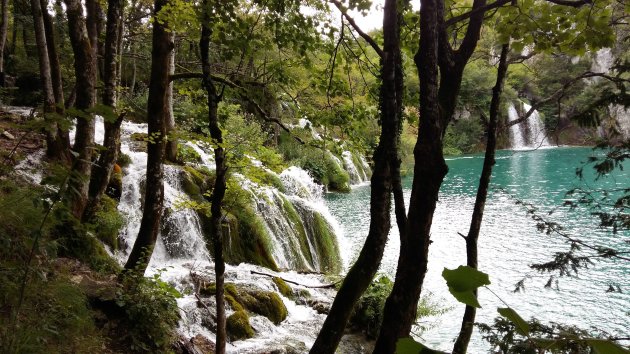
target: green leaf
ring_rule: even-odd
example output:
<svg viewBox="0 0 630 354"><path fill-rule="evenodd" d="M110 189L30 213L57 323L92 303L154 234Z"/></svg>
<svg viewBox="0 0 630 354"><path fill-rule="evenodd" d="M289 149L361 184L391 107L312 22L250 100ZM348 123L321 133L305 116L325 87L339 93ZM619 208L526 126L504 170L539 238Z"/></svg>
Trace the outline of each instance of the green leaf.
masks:
<svg viewBox="0 0 630 354"><path fill-rule="evenodd" d="M612 341L603 339L590 339L586 341L591 348L598 354L626 354L630 353L630 351L620 346Z"/></svg>
<svg viewBox="0 0 630 354"><path fill-rule="evenodd" d="M456 269L452 270L445 268L442 273L443 278L447 281L447 284L452 295L459 301L467 305L478 308L481 307L474 292L477 288L491 284L487 274L468 266L460 266Z"/></svg>
<svg viewBox="0 0 630 354"><path fill-rule="evenodd" d="M529 336L530 332L530 328L528 323L519 315L512 309L508 307L509 308L498 308L499 314L511 321L516 327L516 332L524 336Z"/></svg>
<svg viewBox="0 0 630 354"><path fill-rule="evenodd" d="M401 338L397 341L396 346L396 354L443 354L444 352L433 350L427 347L422 344L417 342L409 337Z"/></svg>

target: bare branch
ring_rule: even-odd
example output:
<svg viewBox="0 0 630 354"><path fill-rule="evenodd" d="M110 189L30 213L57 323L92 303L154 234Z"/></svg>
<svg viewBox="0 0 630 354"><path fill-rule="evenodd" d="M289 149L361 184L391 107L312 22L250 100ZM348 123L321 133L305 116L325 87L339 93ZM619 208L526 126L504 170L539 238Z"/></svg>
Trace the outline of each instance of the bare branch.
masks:
<svg viewBox="0 0 630 354"><path fill-rule="evenodd" d="M340 1L336 0L328 0L333 4L337 7L337 8L342 14L353 28L377 53L381 57L383 57L383 51L373 38L363 31L361 29L356 23L352 17L348 15L347 10Z"/></svg>

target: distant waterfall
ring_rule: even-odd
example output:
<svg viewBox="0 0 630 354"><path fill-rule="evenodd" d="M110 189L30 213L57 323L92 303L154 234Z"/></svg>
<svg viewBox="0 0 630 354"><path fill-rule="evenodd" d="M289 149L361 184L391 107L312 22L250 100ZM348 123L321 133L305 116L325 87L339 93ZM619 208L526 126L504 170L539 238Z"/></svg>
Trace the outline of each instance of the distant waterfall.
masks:
<svg viewBox="0 0 630 354"><path fill-rule="evenodd" d="M540 118L539 112L535 110L525 121L510 126L509 130L511 146L511 150L527 150L547 147L551 146L547 138L543 123ZM508 106L508 118L509 122L517 121L520 117L519 112L513 103ZM522 106L523 115L531 109L531 105L523 102L519 102Z"/></svg>
<svg viewBox="0 0 630 354"><path fill-rule="evenodd" d="M369 182L370 174L370 168L365 159L362 155L356 154L347 150L342 152L343 166L348 173L350 177L350 183L353 185L357 185Z"/></svg>

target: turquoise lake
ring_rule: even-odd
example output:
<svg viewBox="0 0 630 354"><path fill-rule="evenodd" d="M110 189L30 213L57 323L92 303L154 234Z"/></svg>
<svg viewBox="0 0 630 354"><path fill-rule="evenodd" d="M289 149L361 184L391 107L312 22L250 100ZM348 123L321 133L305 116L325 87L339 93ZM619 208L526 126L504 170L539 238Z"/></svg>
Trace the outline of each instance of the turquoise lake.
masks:
<svg viewBox="0 0 630 354"><path fill-rule="evenodd" d="M555 322L575 325L585 329L593 328L607 331L614 335L626 337L630 334L630 262L617 259L600 259L587 269L580 269L578 276L557 278L558 283L551 288L545 288L549 275L535 272L528 265L552 260L554 253L568 250L569 246L564 238L555 234L547 235L537 231L536 223L517 200L536 206L538 214L561 225L566 233L594 245L606 246L630 252L630 233L626 231L615 234L608 229L598 229L598 219L585 209L570 210L562 205L568 190L576 187L600 189L630 188L630 175L628 168L596 181L591 168L585 168L584 180L578 179L574 171L595 153L589 148L553 148L530 151L498 151L479 242L479 269L489 274L492 283L489 287L496 296L486 289L480 289L479 299L482 306L477 315L477 322L491 323L497 315L496 307L504 307L503 300L526 319L533 317L545 322ZM449 310L441 316L421 319L421 324L431 328L421 333L422 342L432 347L449 351L459 330L463 307L452 298L441 275L443 268L454 268L466 263L464 241L457 233L467 234L484 155L471 155L447 159L449 172L443 184L433 224L428 273L424 284L423 293L430 303ZM344 255L350 263L361 248L369 226L369 208L370 186L358 186L349 194L328 194L325 201L344 231L340 239ZM392 227L380 271L394 278L399 246L397 229ZM488 345L477 331L472 339L469 353L487 352ZM412 177L405 177L404 182L406 200L408 204ZM515 283L527 276L524 291L514 292ZM605 292L610 285L621 288L622 292Z"/></svg>

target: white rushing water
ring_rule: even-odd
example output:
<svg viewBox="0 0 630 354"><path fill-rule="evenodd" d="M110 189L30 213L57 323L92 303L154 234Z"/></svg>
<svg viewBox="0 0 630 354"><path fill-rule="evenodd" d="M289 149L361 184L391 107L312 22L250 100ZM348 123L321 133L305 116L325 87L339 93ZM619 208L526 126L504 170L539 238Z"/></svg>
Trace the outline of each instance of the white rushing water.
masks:
<svg viewBox="0 0 630 354"><path fill-rule="evenodd" d="M548 140L544 126L538 111L534 110L527 120L510 126L510 134L511 150L527 150L550 147L551 145ZM508 107L508 118L509 122L517 121L520 117L519 112L512 102ZM523 114L527 113L532 107L529 104L519 101L522 106L522 110Z"/></svg>
<svg viewBox="0 0 630 354"><path fill-rule="evenodd" d="M278 291L269 277L254 274L250 271L274 274L301 284L322 285L325 281L320 274L297 274L293 269L307 270L315 272L322 271L314 230L317 216L324 220L330 232L336 235L342 233L338 223L331 215L323 201L324 189L305 171L293 165L278 175L267 169L267 173L274 174L282 183L284 191L257 184L238 174L234 174L241 187L251 194L252 207L263 222L272 244L272 257L279 268L288 271L274 272L254 265L242 264L235 266L228 265L226 269L226 281L238 284L249 284L265 290ZM190 290L193 286L193 275L214 279L214 267L207 249L200 221L195 211L181 207L181 202L187 199L181 185L183 171L175 166L165 165L164 183L165 199L165 212L162 222L162 228L148 270L149 275L159 272L163 280L168 281L186 296L177 301L182 313L180 333L188 338L199 334L214 340L208 319L209 313ZM278 327L263 316L251 316L251 324L257 333L253 339L234 342L229 345L229 351L236 353L254 353L290 347L299 352L305 352L311 345L325 317L318 313L305 303L299 304L287 298L281 297L290 315ZM115 253L120 262L124 262L132 247L142 218L142 204L147 158L147 154L134 146L131 135L135 133L146 133L147 125L124 122L122 128L121 151L130 157L131 163L124 168L123 191L118 208L127 221L120 235L120 250ZM215 170L214 161L211 150L196 142L186 142L188 146L200 155L201 162L196 165ZM329 304L334 294L333 289L309 289L311 300ZM288 216L286 203L290 203L300 219L299 225ZM307 251L300 246L300 235L306 235ZM294 286L295 289L308 289L303 286ZM346 265L348 260L342 259L342 265ZM339 248L345 248L343 241Z"/></svg>

